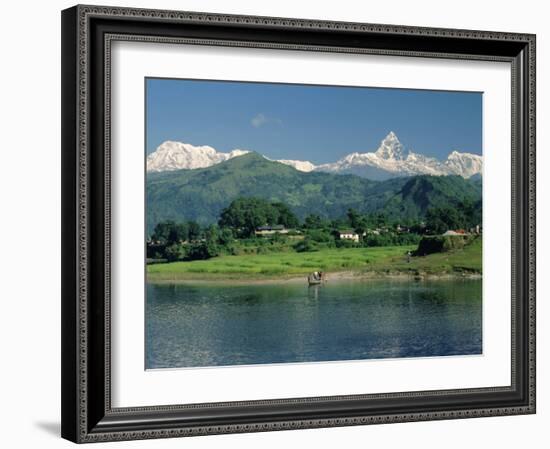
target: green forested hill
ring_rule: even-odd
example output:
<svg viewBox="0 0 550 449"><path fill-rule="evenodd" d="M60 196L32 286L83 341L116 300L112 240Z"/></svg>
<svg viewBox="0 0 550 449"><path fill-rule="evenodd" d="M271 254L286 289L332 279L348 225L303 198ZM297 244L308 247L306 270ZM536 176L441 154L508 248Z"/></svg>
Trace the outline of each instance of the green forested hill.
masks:
<svg viewBox="0 0 550 449"><path fill-rule="evenodd" d="M434 207L456 207L464 204L479 209L480 221L481 223L481 184L469 181L459 176L416 176L408 179L398 192L393 195L383 207L385 213L389 216L404 217L412 219L416 219L424 217L428 209Z"/></svg>
<svg viewBox="0 0 550 449"><path fill-rule="evenodd" d="M422 217L430 205L452 205L464 200L480 201L482 191L475 184L457 176L447 177L420 176L409 178L397 178L381 182L370 180L353 175L340 175L318 172L305 173L283 164L267 160L259 154L250 153L207 168L147 174L147 222L149 231L160 221L171 219L178 221L194 220L202 224L208 224L216 222L222 209L237 197L257 197L286 203L301 220L311 212L331 219L342 217L350 207L360 212L385 212L396 218L415 218Z"/></svg>

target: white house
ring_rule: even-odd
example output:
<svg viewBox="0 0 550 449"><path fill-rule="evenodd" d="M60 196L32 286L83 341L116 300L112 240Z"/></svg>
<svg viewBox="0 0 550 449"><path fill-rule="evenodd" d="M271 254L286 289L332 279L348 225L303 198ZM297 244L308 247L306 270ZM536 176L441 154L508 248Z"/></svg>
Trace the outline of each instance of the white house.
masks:
<svg viewBox="0 0 550 449"><path fill-rule="evenodd" d="M351 240L355 242L359 242L359 236L355 231L351 230L341 230L343 231L339 231L339 238L343 240Z"/></svg>
<svg viewBox="0 0 550 449"><path fill-rule="evenodd" d="M281 225L274 225L272 226L263 226L256 228L255 234L258 236L262 236L278 234L288 234L289 232L290 231L283 226Z"/></svg>

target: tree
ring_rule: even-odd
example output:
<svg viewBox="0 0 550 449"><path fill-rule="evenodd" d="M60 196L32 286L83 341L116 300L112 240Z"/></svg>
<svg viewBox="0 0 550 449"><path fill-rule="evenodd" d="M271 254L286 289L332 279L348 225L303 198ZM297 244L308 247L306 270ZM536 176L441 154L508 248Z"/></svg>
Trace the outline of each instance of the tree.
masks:
<svg viewBox="0 0 550 449"><path fill-rule="evenodd" d="M184 241L188 238L188 229L186 224L182 223L176 223L171 220L167 220L159 223L155 226L154 231L151 237L152 241L161 243L169 245L174 243L178 243Z"/></svg>
<svg viewBox="0 0 550 449"><path fill-rule="evenodd" d="M192 260L202 260L207 259L218 256L220 253L220 249L218 245L211 241L203 241L205 242L194 243L189 247L187 255L187 259Z"/></svg>
<svg viewBox="0 0 550 449"><path fill-rule="evenodd" d="M210 225L204 232L204 237L206 241L209 241L217 243L219 238L219 229L217 225Z"/></svg>
<svg viewBox="0 0 550 449"><path fill-rule="evenodd" d="M234 238L233 232L231 228L225 227L220 229L218 236L218 242L223 246L227 246L231 243L233 242Z"/></svg>
<svg viewBox="0 0 550 449"><path fill-rule="evenodd" d="M188 226L184 223L175 223L169 228L168 239L168 244L173 243L177 243L185 241L188 239Z"/></svg>
<svg viewBox="0 0 550 449"><path fill-rule="evenodd" d="M387 216L384 213L380 212L374 216L374 218L375 222L378 227L383 227L387 226L388 220Z"/></svg>
<svg viewBox="0 0 550 449"><path fill-rule="evenodd" d="M182 260L186 257L186 252L184 246L180 244L175 243L168 246L164 249L164 255L166 259L170 262Z"/></svg>
<svg viewBox="0 0 550 449"><path fill-rule="evenodd" d="M222 210L218 223L220 227L229 227L241 233L246 237L254 235L254 232L257 227L267 224L267 220L266 211L268 202L257 198L239 198L231 202L229 206Z"/></svg>
<svg viewBox="0 0 550 449"><path fill-rule="evenodd" d="M362 217L357 220L356 221L354 226L353 227L355 232L359 235L360 239L363 239L363 237L366 233L368 228L366 220Z"/></svg>
<svg viewBox="0 0 550 449"><path fill-rule="evenodd" d="M347 220L348 219L337 218L339 219L334 219L330 221L330 226L333 232L336 232L340 229L348 228L349 224Z"/></svg>
<svg viewBox="0 0 550 449"><path fill-rule="evenodd" d="M187 222L188 234L188 238L190 242L195 241L199 239L201 235L201 228L199 224L193 221L189 221Z"/></svg>
<svg viewBox="0 0 550 449"><path fill-rule="evenodd" d="M463 228L465 224L464 214L455 208L444 206L445 207L431 208L427 210L426 217L426 223L427 227L432 233L441 234L449 230Z"/></svg>
<svg viewBox="0 0 550 449"><path fill-rule="evenodd" d="M270 225L282 225L286 227L294 227L298 225L298 220L287 205L280 203L273 203L260 198L246 198L242 197L235 200L226 208L222 210L218 223L220 227L229 227L246 237L253 236L256 229L261 226Z"/></svg>
<svg viewBox="0 0 550 449"><path fill-rule="evenodd" d="M482 222L482 204L481 199L475 202L467 199L458 204L458 208L461 210L464 217L464 225L469 228L470 227L474 227Z"/></svg>
<svg viewBox="0 0 550 449"><path fill-rule="evenodd" d="M167 220L162 222L157 223L151 236L151 241L165 243L168 241L168 237L170 232L170 230L175 223L171 220Z"/></svg>
<svg viewBox="0 0 550 449"><path fill-rule="evenodd" d="M352 228L355 228L359 222L361 218L360 214L355 210L353 208L349 208L347 212L347 216L349 223Z"/></svg>
<svg viewBox="0 0 550 449"><path fill-rule="evenodd" d="M277 203L272 203L272 207L276 210L278 216L276 218L276 224L282 225L288 228L295 228L299 226L299 222L296 216L287 205L281 202L275 202Z"/></svg>
<svg viewBox="0 0 550 449"><path fill-rule="evenodd" d="M349 208L347 212L347 216L349 224L353 229L360 237L362 239L368 228L368 219L362 215L358 213L355 209Z"/></svg>
<svg viewBox="0 0 550 449"><path fill-rule="evenodd" d="M319 215L315 214L310 214L305 218L304 223L304 228L309 229L319 229L323 227L323 221Z"/></svg>
<svg viewBox="0 0 550 449"><path fill-rule="evenodd" d="M323 229L312 229L307 231L306 238L312 241L322 243L328 243L334 240L334 238L330 233L330 232L322 230Z"/></svg>
<svg viewBox="0 0 550 449"><path fill-rule="evenodd" d="M255 209L250 209L245 211L244 216L243 228L245 229L248 236L253 236L257 228L261 226L269 224L268 217L266 213L266 209L260 208Z"/></svg>

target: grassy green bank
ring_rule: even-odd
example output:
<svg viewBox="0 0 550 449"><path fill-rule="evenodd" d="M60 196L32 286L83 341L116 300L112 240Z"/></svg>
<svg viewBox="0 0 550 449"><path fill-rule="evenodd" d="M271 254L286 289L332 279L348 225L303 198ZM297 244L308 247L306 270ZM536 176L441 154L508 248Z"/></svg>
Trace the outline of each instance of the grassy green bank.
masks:
<svg viewBox="0 0 550 449"><path fill-rule="evenodd" d="M358 248L323 249L318 251L305 253L285 252L255 255L221 256L206 260L147 265L148 281L220 280L279 279L298 277L317 270L326 271L329 275L341 272L351 272L368 275L397 275L401 274L424 275L447 275L480 274L482 267L481 239L477 239L463 249L458 249L443 253L438 253L420 257L412 257L408 263L406 255L407 251L414 251L417 246L402 246Z"/></svg>

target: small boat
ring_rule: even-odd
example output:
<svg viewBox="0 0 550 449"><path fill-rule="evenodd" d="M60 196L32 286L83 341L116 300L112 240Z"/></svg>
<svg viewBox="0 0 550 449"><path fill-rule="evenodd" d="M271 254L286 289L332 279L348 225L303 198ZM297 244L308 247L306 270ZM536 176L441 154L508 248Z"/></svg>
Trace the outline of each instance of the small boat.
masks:
<svg viewBox="0 0 550 449"><path fill-rule="evenodd" d="M310 286L314 285L318 285L322 284L325 280L323 274L317 273L318 272L309 274L307 279Z"/></svg>

